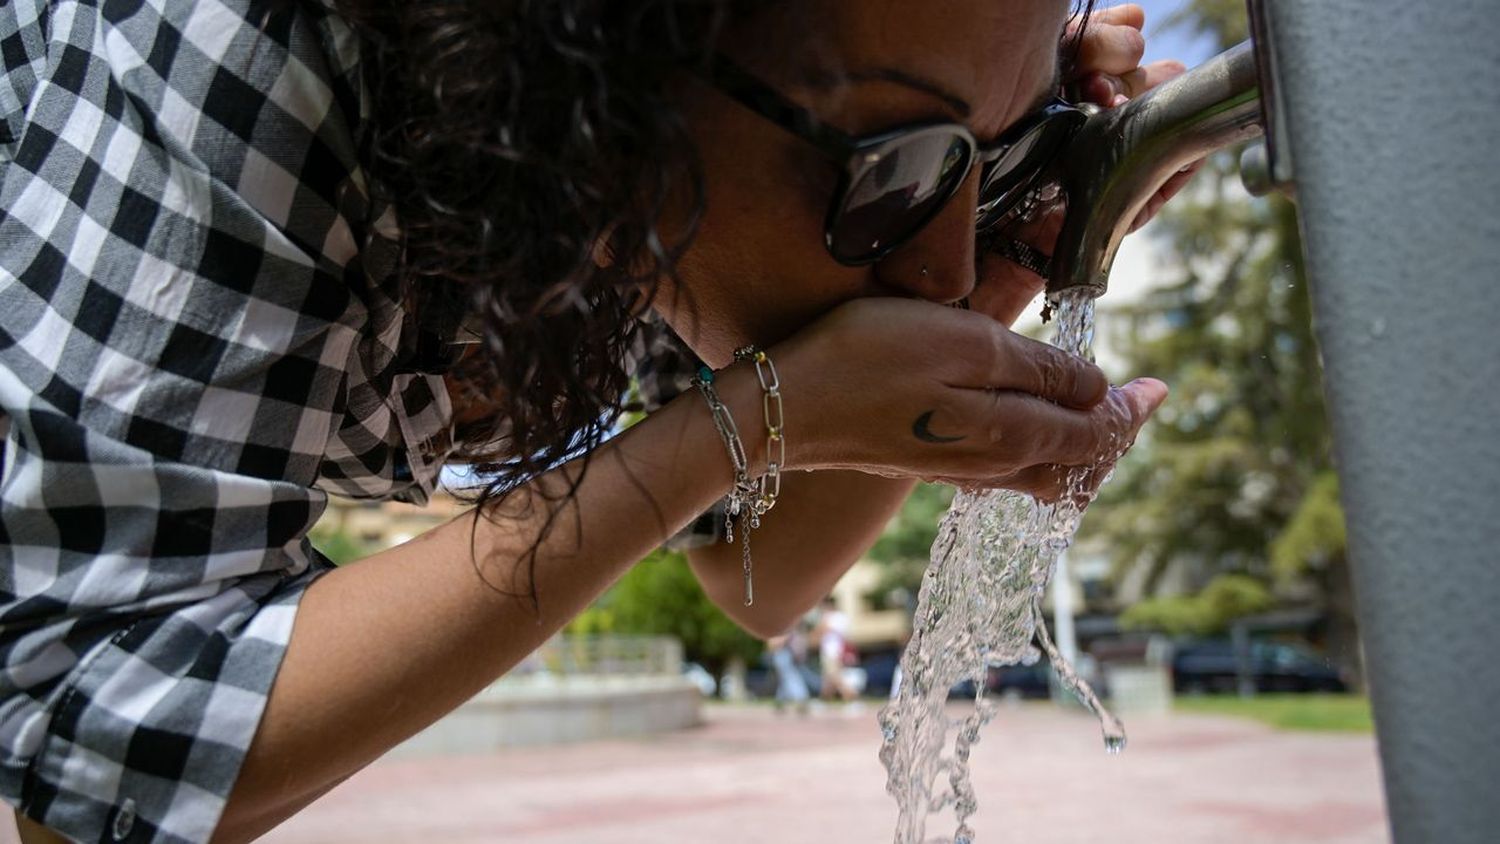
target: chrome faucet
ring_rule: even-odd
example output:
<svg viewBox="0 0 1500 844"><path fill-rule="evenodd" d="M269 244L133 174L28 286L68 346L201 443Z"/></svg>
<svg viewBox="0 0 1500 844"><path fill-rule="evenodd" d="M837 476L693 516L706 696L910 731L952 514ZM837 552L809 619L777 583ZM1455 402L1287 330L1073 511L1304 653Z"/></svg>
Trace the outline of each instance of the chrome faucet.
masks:
<svg viewBox="0 0 1500 844"><path fill-rule="evenodd" d="M1263 135L1262 114L1256 60L1251 43L1247 41L1120 107L1095 112L1062 154L1059 180L1069 207L1056 247L1048 287L1049 298L1062 291L1082 287L1100 297L1107 289L1108 275L1122 239L1145 204L1171 176L1189 164L1213 152Z"/></svg>

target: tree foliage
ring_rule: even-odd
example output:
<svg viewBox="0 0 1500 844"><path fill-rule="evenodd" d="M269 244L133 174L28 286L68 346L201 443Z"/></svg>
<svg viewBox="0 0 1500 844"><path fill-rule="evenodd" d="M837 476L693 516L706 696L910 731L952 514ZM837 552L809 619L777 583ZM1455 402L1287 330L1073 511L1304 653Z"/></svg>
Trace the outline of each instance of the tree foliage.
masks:
<svg viewBox="0 0 1500 844"><path fill-rule="evenodd" d="M1325 568L1344 554L1347 540L1343 513L1338 496L1338 477L1332 470L1325 470L1316 476L1289 522L1276 537L1271 547L1271 571L1281 583L1301 577L1311 568Z"/></svg>
<svg viewBox="0 0 1500 844"><path fill-rule="evenodd" d="M1223 633L1234 619L1266 610L1274 604L1271 592L1260 579L1238 574L1224 574L1216 577L1197 593L1150 598L1136 603L1121 614L1120 623L1123 628L1157 630L1173 635L1211 635Z"/></svg>
<svg viewBox="0 0 1500 844"><path fill-rule="evenodd" d="M1330 439L1322 399L1320 362L1311 330L1312 317L1293 208L1284 200L1245 201L1233 186L1239 175L1221 158L1209 167L1194 190L1160 220L1157 231L1179 258L1177 276L1129 306L1101 305L1102 318L1127 323L1125 352L1133 370L1164 378L1172 387L1172 396L1151 424L1142 455L1126 463L1115 482L1105 488L1085 527L1107 531L1120 566L1146 566L1148 588L1156 585L1169 566L1189 556L1208 561L1204 579L1222 570L1269 577L1269 549L1299 510L1316 479L1331 467Z"/></svg>
<svg viewBox="0 0 1500 844"><path fill-rule="evenodd" d="M362 558L378 550L367 543L361 542L345 531L334 529L314 529L308 537L313 546L335 565L341 565Z"/></svg>
<svg viewBox="0 0 1500 844"><path fill-rule="evenodd" d="M682 641L687 659L699 662L717 674L730 659L737 656L753 664L764 645L732 621L706 597L683 556L677 553L659 550L637 564L609 590L568 625L567 632L578 634L612 633L674 636Z"/></svg>
<svg viewBox="0 0 1500 844"><path fill-rule="evenodd" d="M917 486L898 513L887 525L881 536L867 554L867 558L883 566L882 575L869 596L876 608L890 605L889 596L898 592L904 594L908 601L914 602L930 557L931 546L936 539L938 524L951 503L955 492L951 486L924 483Z"/></svg>
<svg viewBox="0 0 1500 844"><path fill-rule="evenodd" d="M1129 623L1177 632L1215 633L1236 616L1269 608L1275 588L1312 587L1333 619L1328 634L1335 657L1352 666L1356 661L1342 521L1321 384L1321 363L1312 330L1313 316L1294 205L1280 197L1251 200L1241 192L1234 156L1216 155L1189 190L1172 202L1150 230L1176 259L1168 277L1138 302L1122 305L1101 299L1099 319L1125 340L1124 352L1132 371L1160 377L1172 386L1172 395L1145 432L1136 455L1125 463L1084 522L1085 532L1105 538L1119 576L1138 575L1153 596L1170 569L1184 566L1195 591L1174 597L1152 597L1126 612ZM1197 0L1166 23L1212 37L1224 49L1248 37L1242 0Z"/></svg>

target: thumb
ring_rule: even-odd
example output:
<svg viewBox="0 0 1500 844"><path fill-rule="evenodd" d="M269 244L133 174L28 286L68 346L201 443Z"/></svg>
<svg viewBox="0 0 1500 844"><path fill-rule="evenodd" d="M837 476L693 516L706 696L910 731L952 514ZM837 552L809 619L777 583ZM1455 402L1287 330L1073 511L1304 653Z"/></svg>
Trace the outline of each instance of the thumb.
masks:
<svg viewBox="0 0 1500 844"><path fill-rule="evenodd" d="M1130 410L1133 429L1138 429L1165 401L1169 392L1168 386L1163 382L1154 378L1144 377L1133 380L1122 387L1118 388L1125 399Z"/></svg>

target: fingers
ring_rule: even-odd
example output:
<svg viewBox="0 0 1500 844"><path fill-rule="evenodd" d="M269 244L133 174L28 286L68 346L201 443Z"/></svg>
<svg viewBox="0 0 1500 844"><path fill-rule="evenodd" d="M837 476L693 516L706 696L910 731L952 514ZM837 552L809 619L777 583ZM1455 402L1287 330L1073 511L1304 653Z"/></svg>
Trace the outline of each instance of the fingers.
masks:
<svg viewBox="0 0 1500 844"><path fill-rule="evenodd" d="M1184 72L1183 63L1172 60L1158 61L1142 66L1146 43L1142 32L1145 22L1145 11L1136 4L1125 4L1094 12L1086 21L1074 21L1069 28L1069 37L1075 35L1081 25L1083 29L1076 59L1076 78L1072 81L1079 89L1081 99L1106 107L1117 106Z"/></svg>
<svg viewBox="0 0 1500 844"><path fill-rule="evenodd" d="M1025 493L1044 503L1055 503L1067 497L1076 508L1083 510L1095 498L1098 489L1113 467L1112 461L1108 466L1092 467L1069 467L1056 464L1047 464L1028 467L997 483L995 487Z"/></svg>
<svg viewBox="0 0 1500 844"><path fill-rule="evenodd" d="M1109 399L1089 411L1068 410L1020 393L992 394L990 417L994 423L988 448L981 454L970 453L964 460L965 475L940 474L937 479L966 488L1003 488L1027 493L1043 501L1054 502L1067 496L1080 508L1086 506L1122 456L1134 442L1142 425L1166 397L1166 386L1153 379L1139 379L1111 392ZM991 472L976 477L973 472L987 464ZM972 413L972 408L958 409L961 414Z"/></svg>
<svg viewBox="0 0 1500 844"><path fill-rule="evenodd" d="M985 319L989 343L988 354L965 371L967 383L956 385L980 389L1014 391L1069 408L1088 409L1100 402L1108 388L1108 382L1103 372L1090 362L1044 343L1013 333L1003 326Z"/></svg>
<svg viewBox="0 0 1500 844"><path fill-rule="evenodd" d="M1163 206L1185 186L1204 165L1206 160L1199 160L1169 177L1141 210L1132 224L1130 231L1134 232L1153 219Z"/></svg>
<svg viewBox="0 0 1500 844"><path fill-rule="evenodd" d="M1146 45L1144 37L1139 28L1126 25L1116 25L1100 22L1090 22L1079 45L1076 66L1080 71L1091 72L1120 76L1137 68L1144 55Z"/></svg>
<svg viewBox="0 0 1500 844"><path fill-rule="evenodd" d="M1127 26L1139 30L1143 29L1145 22L1145 10L1138 4L1122 4L1098 10L1091 14L1088 23L1090 27L1105 25Z"/></svg>
<svg viewBox="0 0 1500 844"><path fill-rule="evenodd" d="M1118 81L1119 88L1116 92L1132 99L1186 72L1186 65L1177 60L1168 59L1156 61L1133 69L1119 76Z"/></svg>
<svg viewBox="0 0 1500 844"><path fill-rule="evenodd" d="M1111 389L1107 398L1086 411L1062 407L1019 394L997 397L991 440L1000 445L1020 439L1025 440L1029 464L1056 464L1066 466L1093 466L1115 460L1134 440L1139 429L1165 399L1167 392L1165 385L1153 379L1138 379L1120 388Z"/></svg>
<svg viewBox="0 0 1500 844"><path fill-rule="evenodd" d="M1144 29L1145 13L1141 6L1134 4L1123 4L1103 9L1096 9L1085 18L1080 16L1070 19L1066 28L1065 39L1075 38L1080 27L1086 27L1085 36L1089 30L1109 26L1124 26L1139 30Z"/></svg>
<svg viewBox="0 0 1500 844"><path fill-rule="evenodd" d="M1081 508L1086 505L1091 496L1071 489L1076 486L1083 487L1083 482L1074 480L1074 476L1091 470L1054 464L1040 464L1026 468L999 482L998 487L1028 494L1044 503L1055 503L1072 492L1075 504Z"/></svg>
<svg viewBox="0 0 1500 844"><path fill-rule="evenodd" d="M1143 66L1135 67L1118 74L1102 72L1093 72L1082 78L1078 84L1083 100L1106 107L1115 107L1137 97L1186 72L1186 66L1180 61L1168 59L1156 61Z"/></svg>

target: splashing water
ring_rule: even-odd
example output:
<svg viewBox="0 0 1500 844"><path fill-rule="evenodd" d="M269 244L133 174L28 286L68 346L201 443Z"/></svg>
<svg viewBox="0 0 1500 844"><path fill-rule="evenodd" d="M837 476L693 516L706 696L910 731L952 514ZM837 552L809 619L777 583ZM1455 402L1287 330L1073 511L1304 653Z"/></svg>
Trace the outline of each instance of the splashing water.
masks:
<svg viewBox="0 0 1500 844"><path fill-rule="evenodd" d="M1124 729L1056 648L1043 622L1041 604L1060 555L1069 545L1081 519L1090 471L1072 470L1066 480L1067 492L1057 503L1042 503L1024 494L1001 490L959 492L941 523L919 594L912 636L901 661L902 680L896 696L880 713L883 741L880 757L888 772L887 790L899 804L896 844L922 844L928 815L953 805L957 825L952 844L972 844L975 835L967 822L978 807L968 770L969 755L983 725L995 715L994 703L984 699L985 679L989 665L1034 664L1041 656L1033 641L1041 645L1059 679L1101 721L1106 751L1117 754L1125 745ZM1058 348L1091 358L1094 299L1078 290L1057 301ZM950 688L968 679L977 689L972 713L952 721L944 710ZM950 730L956 730L950 755L944 755Z"/></svg>

